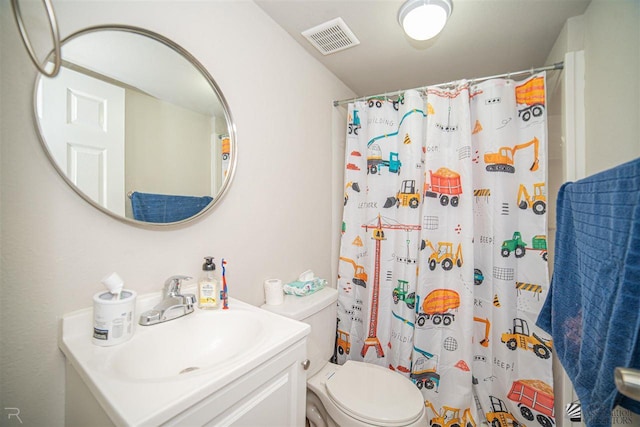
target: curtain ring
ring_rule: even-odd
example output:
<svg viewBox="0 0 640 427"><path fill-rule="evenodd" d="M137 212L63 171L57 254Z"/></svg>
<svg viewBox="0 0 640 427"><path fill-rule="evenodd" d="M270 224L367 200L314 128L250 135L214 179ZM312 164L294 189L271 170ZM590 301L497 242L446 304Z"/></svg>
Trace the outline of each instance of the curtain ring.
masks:
<svg viewBox="0 0 640 427"><path fill-rule="evenodd" d="M53 7L50 0L43 0L47 14L47 16L50 26L50 33L52 37L54 46L53 52L54 56L54 67L51 72L47 72L44 66L39 63L25 28L19 5L19 0L11 0L14 15L23 43L28 52L30 58L40 73L48 77L55 77L59 72L61 65L61 46L58 27Z"/></svg>

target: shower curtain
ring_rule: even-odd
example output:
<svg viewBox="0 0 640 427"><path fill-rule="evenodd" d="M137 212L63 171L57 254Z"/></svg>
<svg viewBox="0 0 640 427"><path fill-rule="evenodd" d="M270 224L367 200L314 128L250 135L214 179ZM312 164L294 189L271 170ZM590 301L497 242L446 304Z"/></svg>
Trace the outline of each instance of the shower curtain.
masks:
<svg viewBox="0 0 640 427"><path fill-rule="evenodd" d="M336 342L338 364L350 359L383 365L406 376L423 392L428 417L433 424L471 426L486 418L489 424L506 426L514 421L531 426L533 420L544 427L554 424L551 360L552 341L534 325L548 288L546 236L546 139L545 74L541 73L519 82L507 79L497 79L475 84L462 81L448 88L429 87L425 96L411 89L398 99L374 98L349 104L345 163L344 208L338 278L338 322Z"/></svg>

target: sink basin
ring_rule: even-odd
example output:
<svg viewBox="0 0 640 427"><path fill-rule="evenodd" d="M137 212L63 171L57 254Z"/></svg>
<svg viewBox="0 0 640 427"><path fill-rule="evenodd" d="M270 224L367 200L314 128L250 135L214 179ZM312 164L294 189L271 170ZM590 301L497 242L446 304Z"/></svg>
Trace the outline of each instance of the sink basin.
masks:
<svg viewBox="0 0 640 427"><path fill-rule="evenodd" d="M250 374L254 368L268 365L284 351L304 340L310 329L308 325L269 312L230 297L228 310L196 310L191 314L163 323L150 326L137 325L132 339L109 348L92 344L93 310L89 308L64 315L60 321L59 346L66 358L69 367L74 370L115 425L138 426L155 426L163 424L209 396L219 392L223 395L236 382ZM136 316L159 303L160 293L138 297ZM187 288L183 288L186 293L196 291Z"/></svg>
<svg viewBox="0 0 640 427"><path fill-rule="evenodd" d="M114 347L113 355L107 362L105 370L112 370L114 374L130 380L160 380L187 374L202 374L204 370L214 367L220 369L245 355L258 349L267 335L258 313L246 310L216 310L214 311L200 311L182 318L151 326L138 326L135 337L124 345Z"/></svg>

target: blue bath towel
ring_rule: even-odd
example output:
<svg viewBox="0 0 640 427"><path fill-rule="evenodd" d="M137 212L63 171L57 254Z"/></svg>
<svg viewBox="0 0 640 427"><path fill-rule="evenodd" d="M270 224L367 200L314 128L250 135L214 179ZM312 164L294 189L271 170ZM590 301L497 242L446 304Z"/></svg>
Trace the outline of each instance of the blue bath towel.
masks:
<svg viewBox="0 0 640 427"><path fill-rule="evenodd" d="M640 414L640 403L618 393L614 381L614 369L619 366L640 369L640 158L632 161L576 182L564 184L559 191L557 211L556 251L554 261L554 271L549 294L537 321L537 325L552 335L556 352L574 387L582 405L583 420L590 427L610 426L613 406L618 405Z"/></svg>
<svg viewBox="0 0 640 427"><path fill-rule="evenodd" d="M213 200L212 197L206 196L201 197L189 196L169 195L135 192L131 193L131 201L134 219L147 222L156 223L168 223L181 221L197 214L203 209Z"/></svg>

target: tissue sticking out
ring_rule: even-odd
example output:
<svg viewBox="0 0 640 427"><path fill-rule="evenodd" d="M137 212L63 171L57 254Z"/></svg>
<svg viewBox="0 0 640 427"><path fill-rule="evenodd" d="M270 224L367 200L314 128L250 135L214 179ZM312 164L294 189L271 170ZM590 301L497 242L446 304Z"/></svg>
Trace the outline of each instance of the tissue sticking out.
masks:
<svg viewBox="0 0 640 427"><path fill-rule="evenodd" d="M104 277L101 282L109 291L113 295L115 300L119 300L120 298L121 292L123 288L123 281L119 275L115 272L114 272Z"/></svg>
<svg viewBox="0 0 640 427"><path fill-rule="evenodd" d="M302 273L299 276L298 280L302 282L313 280L315 276L312 270L307 270Z"/></svg>

